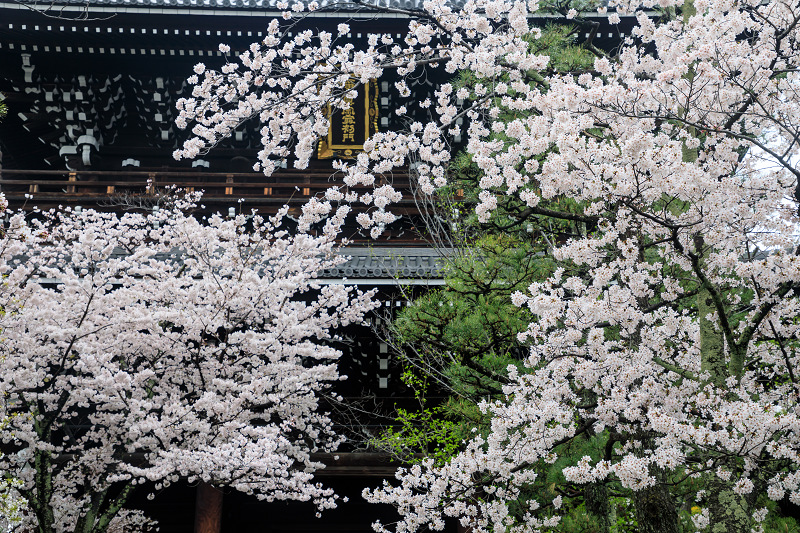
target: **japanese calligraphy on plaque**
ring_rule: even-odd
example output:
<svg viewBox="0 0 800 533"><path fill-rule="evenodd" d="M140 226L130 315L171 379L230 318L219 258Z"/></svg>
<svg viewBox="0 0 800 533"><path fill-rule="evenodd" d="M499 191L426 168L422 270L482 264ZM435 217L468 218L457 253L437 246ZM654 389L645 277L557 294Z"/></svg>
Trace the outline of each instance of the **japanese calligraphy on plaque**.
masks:
<svg viewBox="0 0 800 533"><path fill-rule="evenodd" d="M328 135L318 143L318 158L347 158L354 157L363 147L364 142L378 130L378 87L377 80L371 80L368 84L360 85L356 79L349 79L345 86L347 90L355 88L357 94L355 98L345 100L350 104L348 109L329 109L328 113L329 125Z"/></svg>

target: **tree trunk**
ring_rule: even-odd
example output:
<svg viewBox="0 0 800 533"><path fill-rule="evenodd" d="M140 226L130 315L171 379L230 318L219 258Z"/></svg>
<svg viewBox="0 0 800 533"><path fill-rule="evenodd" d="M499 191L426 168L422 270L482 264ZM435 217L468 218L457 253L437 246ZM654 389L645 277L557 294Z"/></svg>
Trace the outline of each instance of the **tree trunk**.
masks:
<svg viewBox="0 0 800 533"><path fill-rule="evenodd" d="M636 517L638 524L637 533L679 533L678 515L674 501L670 492L666 486L658 484L633 493L633 498Z"/></svg>
<svg viewBox="0 0 800 533"><path fill-rule="evenodd" d="M608 492L606 486L602 483L591 483L584 488L584 500L586 509L591 516L597 520L600 533L609 533L611 524L610 517L610 509Z"/></svg>
<svg viewBox="0 0 800 533"><path fill-rule="evenodd" d="M202 482L197 486L194 533L220 533L221 527L222 508L223 500L223 493L208 483Z"/></svg>
<svg viewBox="0 0 800 533"><path fill-rule="evenodd" d="M697 297L698 314L699 318L701 362L701 371L710 373L709 381L722 390L726 387L726 379L729 375L726 361L723 336L716 324L706 318L709 314L717 311L712 299L710 291L705 287L701 287Z"/></svg>
<svg viewBox="0 0 800 533"><path fill-rule="evenodd" d="M55 530L55 519L53 509L51 502L54 494L52 472L52 455L49 451L39 450L34 450L35 481L35 485L32 491L34 495L34 500L31 505L35 512L38 524L37 527L37 533L50 533ZM41 438L42 433L37 431Z"/></svg>
<svg viewBox="0 0 800 533"><path fill-rule="evenodd" d="M715 477L710 481L707 492L710 523L709 528L710 533L750 533L752 518L749 505L744 497L734 493L730 483Z"/></svg>

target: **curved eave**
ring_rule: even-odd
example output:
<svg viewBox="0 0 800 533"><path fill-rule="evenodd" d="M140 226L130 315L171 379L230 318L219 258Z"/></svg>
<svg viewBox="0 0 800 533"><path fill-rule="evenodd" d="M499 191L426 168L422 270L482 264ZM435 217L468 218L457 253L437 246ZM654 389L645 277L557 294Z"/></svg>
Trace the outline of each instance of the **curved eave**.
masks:
<svg viewBox="0 0 800 533"><path fill-rule="evenodd" d="M31 11L39 11L45 17L53 18L60 14L72 21L78 22L101 19L116 14L128 13L133 14L222 16L271 18L281 17L284 11L277 7L278 0L133 0L85 0L72 2L56 2L44 4L0 1L0 9ZM393 0L374 2L374 6L365 6L348 2L334 2L327 0L321 0L316 11L304 13L298 16L317 18L373 18L377 15L381 18L408 18L408 14L381 12L382 8L413 10L423 10L423 0ZM530 13L529 18L533 19L564 18L560 15L552 15L544 13ZM581 14L583 19L606 19L608 15L591 12ZM463 6L465 0L455 0L450 3L455 10ZM69 17L70 14L81 16Z"/></svg>

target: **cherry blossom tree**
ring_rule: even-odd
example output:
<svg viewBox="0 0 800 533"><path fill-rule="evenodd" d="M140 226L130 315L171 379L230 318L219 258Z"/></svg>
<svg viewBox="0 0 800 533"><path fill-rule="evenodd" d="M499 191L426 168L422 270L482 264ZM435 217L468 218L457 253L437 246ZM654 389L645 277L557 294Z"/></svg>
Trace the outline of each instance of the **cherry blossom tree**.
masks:
<svg viewBox="0 0 800 533"><path fill-rule="evenodd" d="M408 94L407 78L427 69L471 72L471 84L442 83L433 102L408 102L409 130L380 132L371 138L356 159L339 163L341 182L304 209L307 224L359 202L370 209L357 220L377 234L394 219L390 205L403 194L384 183L385 174L412 162L421 189L431 194L448 184L452 137L466 130L466 152L481 172L476 215L487 222L501 199L514 196L524 207L521 217L569 222L575 229L552 242L550 253L560 265L551 277L512 295L514 304L527 307L535 318L519 338L531 347L523 371L511 367L504 398L482 405L492 417L491 430L468 441L446 466L427 462L399 472L397 483L366 494L370 500L396 504L402 517L395 531L440 530L449 516L478 532L557 528L568 493L529 491L548 464L557 464L563 446L583 437L602 436L603 450L561 469L568 483L616 483L638 495L637 514L649 532L659 516L662 531L678 530L674 491L690 491L700 511L692 517L694 528L747 533L768 515L768 500L800 502L800 407L798 403L800 260L798 233L800 129L800 5L789 0L612 1L608 22L619 25L622 16L636 19L636 27L613 56L599 53L592 70L566 74L548 70L548 56L537 53L528 17L538 9L537 1L471 0L458 9L440 0L430 0L422 10L388 9L412 17L404 39L374 34L363 51L339 41L350 29L343 23L337 33L286 32L286 26L273 20L264 40L217 72L198 64L193 97L180 103L182 125L192 123L195 136L175 156L188 158L212 146L245 119L264 123L260 166L269 173L277 159L293 153L300 168L308 163L316 139L327 131L326 106L346 108L349 78L363 83L393 71L401 94ZM349 187L375 186L369 194L356 195Z"/></svg>
<svg viewBox="0 0 800 533"><path fill-rule="evenodd" d="M0 528L10 529L20 522L21 519L20 515L25 507L25 501L20 496L16 489L19 485L19 481L3 473L0 479ZM4 102L5 96L0 92L0 120L4 119L7 113L7 107ZM0 193L0 212L4 212L7 208L7 203L4 196ZM0 420L0 428L7 422L4 420Z"/></svg>
<svg viewBox="0 0 800 533"><path fill-rule="evenodd" d="M334 493L313 480L313 472L322 466L310 457L313 452L334 450L340 442L318 398L336 380L338 351L324 344L339 326L360 321L371 305L370 296L341 285L319 285L316 274L341 260L332 251L339 220L330 220L320 236L290 235L283 226L284 211L269 219L254 215L198 219L182 210L180 203L150 214L117 214L66 209L29 220L16 213L6 225L0 242L2 355L0 365L1 414L9 421L0 431L8 452L0 460L0 468L21 480L20 492L30 502L27 530L91 532L135 529L148 521L125 508L129 495L143 485L158 488L180 480L226 486L268 500L311 500L321 510L336 505Z"/></svg>
<svg viewBox="0 0 800 533"><path fill-rule="evenodd" d="M19 494L18 489L21 485L20 481L7 475L3 475L0 479L0 527L8 531L12 530L21 523L22 517L26 510L26 502Z"/></svg>

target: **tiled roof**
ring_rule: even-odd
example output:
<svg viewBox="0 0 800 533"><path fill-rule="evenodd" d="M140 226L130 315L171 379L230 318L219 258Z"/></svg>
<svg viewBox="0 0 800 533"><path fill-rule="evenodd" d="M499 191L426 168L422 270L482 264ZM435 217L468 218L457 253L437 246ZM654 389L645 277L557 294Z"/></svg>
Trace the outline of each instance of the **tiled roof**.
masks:
<svg viewBox="0 0 800 533"><path fill-rule="evenodd" d="M440 278L443 261L440 251L429 248L343 248L340 253L351 258L336 268L324 270L321 277L329 279L336 278L381 279L413 278L417 279Z"/></svg>
<svg viewBox="0 0 800 533"><path fill-rule="evenodd" d="M55 4L62 5L91 6L101 6L127 8L144 8L231 9L280 11L277 5L280 0L56 0ZM423 0L369 0L371 4L382 7L388 7L406 9L422 9ZM336 5L336 10L345 11L360 11L365 9L363 5L359 5L348 1L326 0L317 0L320 9L331 8ZM454 7L462 5L465 0L450 0ZM302 0L306 3L310 3L310 0ZM293 4L295 0L289 1Z"/></svg>
<svg viewBox="0 0 800 533"><path fill-rule="evenodd" d="M365 282L369 284L371 280L434 280L441 279L444 262L441 251L430 248L404 248L400 247L384 248L358 248L353 247L340 249L339 254L350 258L335 268L323 270L318 277L322 280L339 280L346 278L356 283ZM171 252L156 253L158 260L182 262L182 254L178 249ZM29 260L29 255L18 255L9 262L13 264L21 264ZM118 247L113 251L113 256L120 258L129 256L129 252ZM59 283L58 279L39 279L39 283Z"/></svg>

